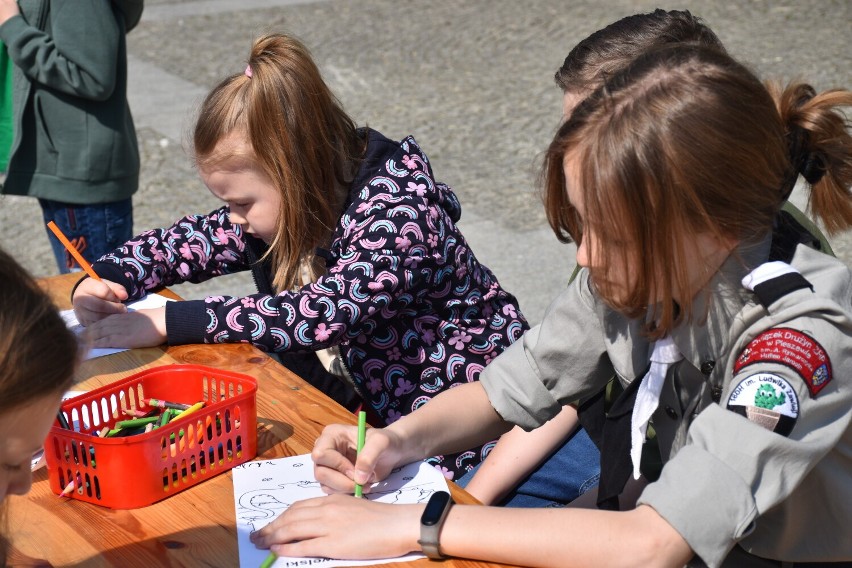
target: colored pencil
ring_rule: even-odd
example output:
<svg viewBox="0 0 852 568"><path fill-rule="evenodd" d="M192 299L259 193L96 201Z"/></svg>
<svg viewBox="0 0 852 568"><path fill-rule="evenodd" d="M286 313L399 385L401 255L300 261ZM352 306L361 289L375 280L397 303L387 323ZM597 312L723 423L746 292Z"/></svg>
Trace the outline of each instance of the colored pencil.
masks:
<svg viewBox="0 0 852 568"><path fill-rule="evenodd" d="M49 221L47 226L75 259L84 271L93 279L100 280L100 278L89 263L61 231L54 221Z"/></svg>
<svg viewBox="0 0 852 568"><path fill-rule="evenodd" d="M69 495L73 492L75 485L75 481L71 480L73 481L70 481L59 495L59 497L65 497Z"/></svg>
<svg viewBox="0 0 852 568"><path fill-rule="evenodd" d="M274 564L277 559L277 555L273 552L270 552L269 554L262 563L259 568L270 568Z"/></svg>
<svg viewBox="0 0 852 568"><path fill-rule="evenodd" d="M366 429L366 411L360 411L358 417L358 431L356 455L360 455L361 452L365 443ZM355 484L354 496L360 498L363 496L363 486L360 484Z"/></svg>
<svg viewBox="0 0 852 568"><path fill-rule="evenodd" d="M171 420L176 420L194 412L201 409L204 405L204 401L193 404L185 410L181 411L174 416Z"/></svg>
<svg viewBox="0 0 852 568"><path fill-rule="evenodd" d="M70 430L71 428L64 414L60 409L57 414L57 416L59 423L61 427L62 428L66 430Z"/></svg>
<svg viewBox="0 0 852 568"><path fill-rule="evenodd" d="M171 402L153 398L149 398L146 402L150 406L161 408L168 408L183 411L188 409L193 405Z"/></svg>

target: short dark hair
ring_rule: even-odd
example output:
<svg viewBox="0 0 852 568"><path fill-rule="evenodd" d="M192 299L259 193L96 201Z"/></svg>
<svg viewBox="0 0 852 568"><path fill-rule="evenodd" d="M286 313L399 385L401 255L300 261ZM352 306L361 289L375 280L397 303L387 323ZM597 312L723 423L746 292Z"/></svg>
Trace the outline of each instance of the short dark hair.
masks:
<svg viewBox="0 0 852 568"><path fill-rule="evenodd" d="M556 84L565 92L579 92L592 91L643 53L653 48L675 43L692 43L723 51L724 47L714 32L699 18L686 11L657 9L653 12L633 15L623 18L593 33L574 47L567 56L555 75Z"/></svg>

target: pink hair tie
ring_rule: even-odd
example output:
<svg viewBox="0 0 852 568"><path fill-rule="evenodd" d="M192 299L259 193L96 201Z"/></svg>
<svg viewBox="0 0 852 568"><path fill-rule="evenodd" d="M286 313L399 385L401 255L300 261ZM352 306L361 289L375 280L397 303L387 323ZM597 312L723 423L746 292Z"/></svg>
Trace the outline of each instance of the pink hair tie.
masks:
<svg viewBox="0 0 852 568"><path fill-rule="evenodd" d="M246 67L244 74L245 73L246 76L250 78L252 77L252 70L250 64Z"/></svg>

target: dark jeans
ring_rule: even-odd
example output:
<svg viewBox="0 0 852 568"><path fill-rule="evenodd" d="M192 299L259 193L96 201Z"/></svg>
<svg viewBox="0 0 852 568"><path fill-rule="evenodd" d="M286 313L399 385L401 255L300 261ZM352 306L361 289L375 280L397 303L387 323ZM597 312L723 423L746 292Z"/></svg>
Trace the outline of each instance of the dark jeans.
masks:
<svg viewBox="0 0 852 568"><path fill-rule="evenodd" d="M42 209L45 226L52 219L61 230L82 255L90 263L95 261L105 254L122 245L133 237L133 221L132 200L128 199L116 202L88 205L72 204L42 199L38 199ZM49 229L45 228L49 238L60 273L81 271L81 267Z"/></svg>
<svg viewBox="0 0 852 568"><path fill-rule="evenodd" d="M600 452L585 430L580 428L559 448L525 479L521 481L513 492L508 495L500 505L510 507L529 508L558 507L566 505L576 498L597 485L600 473ZM464 488L478 469L478 466L455 482Z"/></svg>

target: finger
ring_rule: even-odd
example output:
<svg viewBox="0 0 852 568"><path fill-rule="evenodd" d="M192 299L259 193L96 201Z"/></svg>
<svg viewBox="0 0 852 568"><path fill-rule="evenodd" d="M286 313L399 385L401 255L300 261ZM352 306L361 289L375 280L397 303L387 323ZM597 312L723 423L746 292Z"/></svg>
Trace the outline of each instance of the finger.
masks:
<svg viewBox="0 0 852 568"><path fill-rule="evenodd" d="M132 339L131 326L132 322L128 320L125 314L119 314L110 316L95 322L86 328L86 334L91 346L98 348L128 348L133 346L128 343Z"/></svg>
<svg viewBox="0 0 852 568"><path fill-rule="evenodd" d="M111 293L116 300L122 302L126 301L128 299L129 295L126 289L121 285L117 283L110 281L103 280L102 282L106 283Z"/></svg>
<svg viewBox="0 0 852 568"><path fill-rule="evenodd" d="M93 296L82 296L76 300L75 309L82 310L91 313L100 315L104 317L108 315L123 313L127 312L127 307L121 302L112 301Z"/></svg>
<svg viewBox="0 0 852 568"><path fill-rule="evenodd" d="M325 524L321 520L321 512L322 498L314 498L295 503L278 517L265 526L250 535L250 541L260 548L268 548L275 543L284 543L316 537L325 532Z"/></svg>
<svg viewBox="0 0 852 568"><path fill-rule="evenodd" d="M107 301L118 302L122 302L128 298L128 293L122 285L108 280L98 280L89 278L82 281L75 292L73 300L87 296L93 296Z"/></svg>
<svg viewBox="0 0 852 568"><path fill-rule="evenodd" d="M311 456L314 463L315 476L326 493L344 492L351 493L354 489L354 464L349 456L355 453L351 450L354 446L356 433L354 427L339 425L330 425L325 428L322 434L316 441Z"/></svg>
<svg viewBox="0 0 852 568"><path fill-rule="evenodd" d="M363 448L356 458L354 478L355 483L365 485L364 489L367 489L366 484L370 483L376 480L375 469L378 462L383 453L387 452L389 444L387 436L379 429L372 429L368 431L366 440Z"/></svg>

